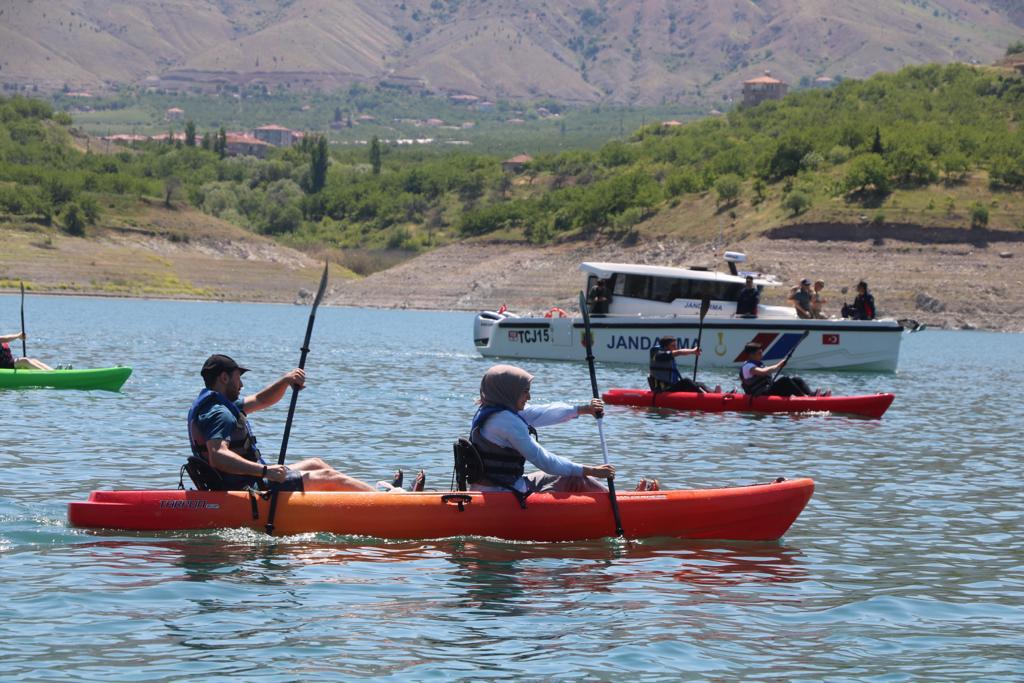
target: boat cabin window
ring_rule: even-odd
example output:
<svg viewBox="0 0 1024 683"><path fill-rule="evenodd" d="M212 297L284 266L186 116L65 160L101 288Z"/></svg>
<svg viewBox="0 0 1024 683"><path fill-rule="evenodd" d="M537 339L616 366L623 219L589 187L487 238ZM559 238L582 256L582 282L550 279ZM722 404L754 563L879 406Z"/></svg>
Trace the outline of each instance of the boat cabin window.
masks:
<svg viewBox="0 0 1024 683"><path fill-rule="evenodd" d="M736 301L744 283L722 282L625 274L616 274L613 294L634 298L663 302L671 302L677 299L701 300L706 292L712 300L725 301Z"/></svg>

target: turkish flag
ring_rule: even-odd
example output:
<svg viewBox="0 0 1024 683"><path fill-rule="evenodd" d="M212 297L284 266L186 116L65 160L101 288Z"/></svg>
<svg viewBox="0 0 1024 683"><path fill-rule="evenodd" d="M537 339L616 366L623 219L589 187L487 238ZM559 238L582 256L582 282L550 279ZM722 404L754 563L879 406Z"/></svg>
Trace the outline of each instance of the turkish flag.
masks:
<svg viewBox="0 0 1024 683"><path fill-rule="evenodd" d="M840 342L840 334L822 334L822 345L838 345Z"/></svg>

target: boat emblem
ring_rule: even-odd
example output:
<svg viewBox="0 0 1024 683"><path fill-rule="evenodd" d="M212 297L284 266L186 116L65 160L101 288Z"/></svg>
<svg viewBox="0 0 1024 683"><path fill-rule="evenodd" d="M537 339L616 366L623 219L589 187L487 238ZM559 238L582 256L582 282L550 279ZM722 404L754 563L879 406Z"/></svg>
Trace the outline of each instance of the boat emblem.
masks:
<svg viewBox="0 0 1024 683"><path fill-rule="evenodd" d="M727 347L724 342L724 332L720 331L717 334L718 338L718 342L715 347L714 351L717 356L724 356L727 352Z"/></svg>
<svg viewBox="0 0 1024 683"><path fill-rule="evenodd" d="M831 334L822 334L822 345L838 345L840 342L840 335L835 333Z"/></svg>

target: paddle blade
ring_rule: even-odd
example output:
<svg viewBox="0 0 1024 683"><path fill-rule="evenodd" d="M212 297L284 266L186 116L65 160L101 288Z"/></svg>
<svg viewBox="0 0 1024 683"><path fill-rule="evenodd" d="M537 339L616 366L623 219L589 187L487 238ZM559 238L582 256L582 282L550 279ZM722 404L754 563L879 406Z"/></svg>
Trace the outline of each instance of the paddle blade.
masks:
<svg viewBox="0 0 1024 683"><path fill-rule="evenodd" d="M710 298L709 294L705 293L702 298L700 310L700 319L702 322L710 308Z"/></svg>

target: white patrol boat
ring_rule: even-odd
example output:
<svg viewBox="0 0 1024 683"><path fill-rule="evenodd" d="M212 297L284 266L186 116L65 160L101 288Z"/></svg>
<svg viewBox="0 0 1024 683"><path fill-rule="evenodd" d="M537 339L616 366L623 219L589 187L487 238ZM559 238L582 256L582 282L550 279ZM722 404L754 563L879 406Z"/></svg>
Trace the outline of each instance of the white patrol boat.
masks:
<svg viewBox="0 0 1024 683"><path fill-rule="evenodd" d="M649 365L651 348L662 335L676 336L680 348L696 346L703 298L707 294L711 303L703 324L701 367L737 367L744 359L744 346L750 342L761 343L766 365L782 359L795 347L788 369L896 371L905 321L917 328L915 321L830 319L799 319L791 306L758 306L756 317L736 316L736 302L749 274L758 290L782 284L775 278L758 273L738 272L735 264L747 260L740 252L725 252L731 274L715 272L706 269L666 267L618 263L584 262L579 268L587 274L586 292L592 292L599 279L605 281L608 302L599 306L592 304L591 322L594 356L598 361ZM474 325L474 343L484 357L524 358L580 361L585 355L583 318L555 307L542 316L521 317L504 311L478 313Z"/></svg>

